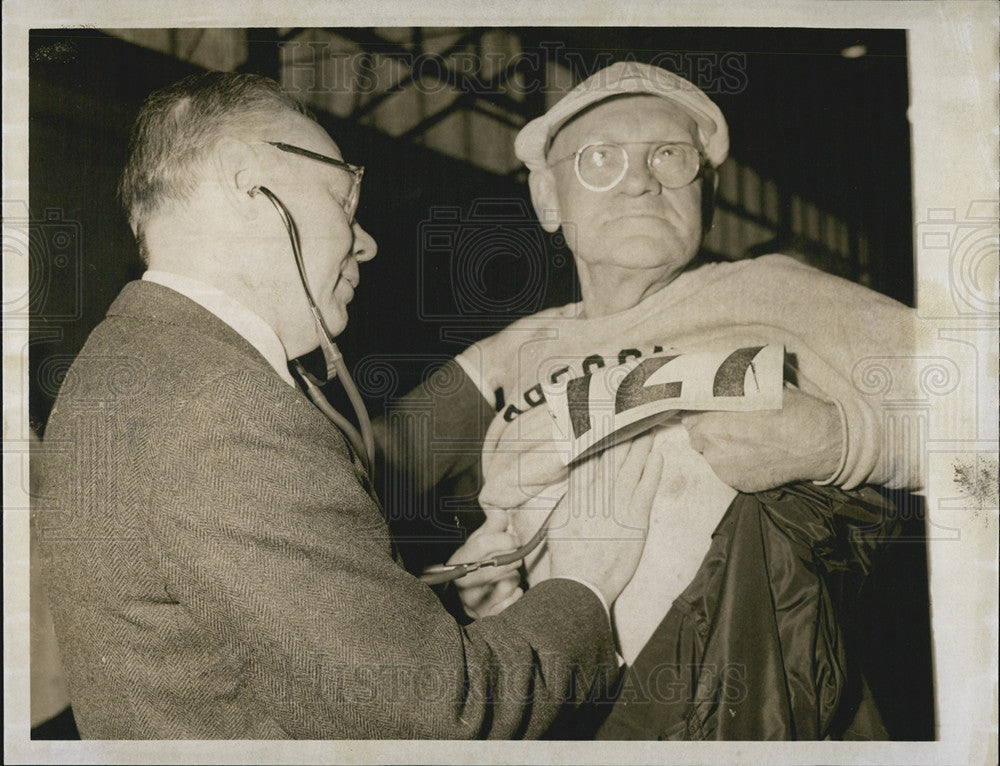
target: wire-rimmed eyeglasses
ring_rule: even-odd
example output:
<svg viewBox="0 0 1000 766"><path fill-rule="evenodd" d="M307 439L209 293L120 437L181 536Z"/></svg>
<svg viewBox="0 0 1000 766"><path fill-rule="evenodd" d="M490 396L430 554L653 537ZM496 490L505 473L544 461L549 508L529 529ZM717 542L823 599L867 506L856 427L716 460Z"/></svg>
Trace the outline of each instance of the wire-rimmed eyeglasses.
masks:
<svg viewBox="0 0 1000 766"><path fill-rule="evenodd" d="M626 146L649 146L646 156L646 165L654 179L664 188L673 189L686 186L699 176L708 161L697 147L687 142L628 142L624 143L594 142L580 147L575 153L549 163L551 167L573 158L577 180L587 189L597 192L607 191L615 187L624 179L629 167L629 155Z"/></svg>
<svg viewBox="0 0 1000 766"><path fill-rule="evenodd" d="M353 224L359 201L361 181L364 173L364 167L352 164L339 159L333 158L299 147L282 142L270 141L255 142L272 146L282 151L298 155L328 164L350 173L352 177L352 184L347 195L341 202L349 224Z"/></svg>

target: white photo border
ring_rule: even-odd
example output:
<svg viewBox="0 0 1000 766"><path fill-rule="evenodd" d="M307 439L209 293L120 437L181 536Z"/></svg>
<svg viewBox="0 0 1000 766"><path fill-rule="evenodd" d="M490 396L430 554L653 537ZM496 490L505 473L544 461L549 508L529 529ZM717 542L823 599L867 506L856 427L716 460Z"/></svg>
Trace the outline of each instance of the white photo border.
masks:
<svg viewBox="0 0 1000 766"><path fill-rule="evenodd" d="M739 4L693 0L654 5L638 1L533 3L512 0L493 6L445 0L369 0L363 3L301 1L291 5L222 1L151 4L136 0L80 3L57 0L8 0L3 7L3 201L28 200L28 31L32 28L80 27L495 26L511 25L882 28L906 29L910 70L914 229L918 307L929 354L943 342L966 349L963 385L937 399L929 436L927 507L929 525L961 531L957 538L929 545L938 738L935 742L882 742L710 743L329 741L325 742L67 742L30 740L28 714L28 504L19 478L27 474L27 328L4 326L4 750L7 763L237 763L606 763L743 763L944 764L997 763L997 508L974 508L959 498L954 482L954 458L964 455L997 455L997 318L990 283L976 299L988 309L969 316L953 307L971 302L953 253L943 262L919 241L920 228L948 209L960 223L972 205L997 201L998 6L990 0L963 2L756 0ZM28 259L10 260L4 247L3 300L25 293Z"/></svg>

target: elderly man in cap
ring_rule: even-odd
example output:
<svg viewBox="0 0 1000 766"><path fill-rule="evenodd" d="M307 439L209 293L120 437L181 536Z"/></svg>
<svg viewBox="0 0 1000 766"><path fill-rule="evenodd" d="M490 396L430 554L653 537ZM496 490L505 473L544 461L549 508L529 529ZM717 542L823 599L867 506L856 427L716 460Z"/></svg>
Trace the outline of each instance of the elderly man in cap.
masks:
<svg viewBox="0 0 1000 766"><path fill-rule="evenodd" d="M354 218L362 169L345 162L327 132L273 81L249 74L209 73L188 78L149 96L136 121L120 192L148 268L142 279L126 285L73 364L47 425L36 516L54 618L80 734L99 739L533 737L615 681L617 669L607 608L636 569L659 469L658 457L648 461L652 439L609 455L591 471L574 471L569 484L601 508L578 503L564 521L566 533L551 551L553 576L500 615L460 627L432 591L400 566L369 475L363 438L321 398L309 401L293 379L287 363L321 345L330 371L347 376L331 338L343 331L362 264L375 256L376 244ZM463 557L509 546L510 536L501 530L470 540ZM601 476L615 477L614 509L606 508ZM604 541L594 543L591 514L600 509Z"/></svg>
<svg viewBox="0 0 1000 766"><path fill-rule="evenodd" d="M866 357L898 358L895 385L908 388L905 356L914 344L912 311L881 295L778 255L731 263L703 263L697 258L703 234L710 226L718 167L728 156L727 123L717 106L694 85L658 67L621 62L591 76L518 134L514 149L530 170L530 194L543 229L562 229L575 258L583 301L541 311L466 349L450 365L463 371L466 384L436 399L439 426L454 424L458 435L483 439L480 503L486 512L484 530L507 528L523 542L537 530L565 472L545 403L546 385L668 350L695 352L778 344L786 350L786 380L780 409L748 412L688 412L656 427L654 450L665 456L646 548L636 574L613 608L619 650L628 664L617 703L598 735L613 738L756 739L885 735L865 687L848 664L836 614L868 570L872 555L893 531L887 502L869 484L901 489L918 485L919 458L884 427L881 394L859 392L851 375ZM458 583L468 612L491 613L518 600L519 581L505 573L487 585ZM424 487L462 470L461 461L438 454L415 472ZM533 585L549 568L544 548L527 559L527 581ZM397 406L433 401L434 391L422 389ZM399 443L387 453L388 462L402 464Z"/></svg>

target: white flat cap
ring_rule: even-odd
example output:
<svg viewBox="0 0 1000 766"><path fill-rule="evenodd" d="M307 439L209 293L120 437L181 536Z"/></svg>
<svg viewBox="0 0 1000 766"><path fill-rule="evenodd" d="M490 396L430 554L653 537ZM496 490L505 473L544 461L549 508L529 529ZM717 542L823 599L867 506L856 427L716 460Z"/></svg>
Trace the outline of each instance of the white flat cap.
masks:
<svg viewBox="0 0 1000 766"><path fill-rule="evenodd" d="M579 84L543 115L527 123L515 138L515 154L532 171L546 166L546 157L552 138L567 121L588 106L611 97L628 94L651 94L668 100L688 114L698 126L700 139L707 158L714 167L718 167L728 156L729 140L727 123L718 107L698 88L687 80L662 68L632 61L616 63L594 74Z"/></svg>

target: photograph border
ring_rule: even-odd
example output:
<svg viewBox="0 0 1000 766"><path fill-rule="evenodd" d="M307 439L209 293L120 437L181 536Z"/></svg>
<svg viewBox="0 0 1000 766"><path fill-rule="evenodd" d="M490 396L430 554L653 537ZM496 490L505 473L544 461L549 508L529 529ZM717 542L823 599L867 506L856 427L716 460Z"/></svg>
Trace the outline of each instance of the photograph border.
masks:
<svg viewBox="0 0 1000 766"><path fill-rule="evenodd" d="M926 235L927 231L953 233L972 221L988 228L990 211L997 210L998 5L990 0L952 2L791 0L732 4L692 0L654 9L644 2L503 3L499 9L442 0L405 4L383 0L364 4L301 2L293 7L233 2L177 2L157 8L140 2L69 2L14 0L3 7L3 98L4 308L26 293L28 259L7 251L7 227L19 205L28 207L28 29L41 27L478 26L731 26L907 29L910 76L914 233L921 356L952 358L960 374L952 387L930 380L926 464L927 529L958 530L928 545L938 740L931 742L758 742L714 743L326 741L322 742L190 742L30 741L28 714L28 444L28 324L4 321L4 579L5 761L9 763L167 762L180 763L292 763L691 763L883 763L940 764L997 762L997 563L998 509L956 483L956 466L981 456L995 459L997 447L997 284L982 282L997 252L969 255Z"/></svg>

